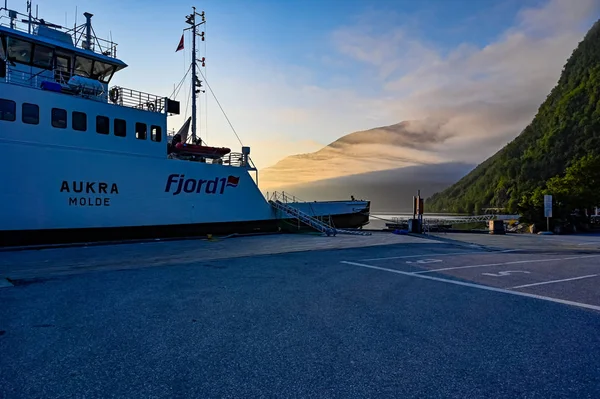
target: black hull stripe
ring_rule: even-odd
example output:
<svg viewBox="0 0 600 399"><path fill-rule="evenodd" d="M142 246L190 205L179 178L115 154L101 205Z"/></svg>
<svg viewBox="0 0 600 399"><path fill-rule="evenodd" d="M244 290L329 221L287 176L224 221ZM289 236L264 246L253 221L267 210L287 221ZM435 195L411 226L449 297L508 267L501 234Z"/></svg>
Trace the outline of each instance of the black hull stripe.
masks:
<svg viewBox="0 0 600 399"><path fill-rule="evenodd" d="M97 228L55 229L33 230L8 230L0 231L0 246L7 250L28 246L41 246L46 247L55 245L66 244L100 243L109 244L128 242L135 240L173 239L203 236L210 234L214 236L236 234L260 234L294 230L291 226L298 225L296 220L267 220L235 222L169 225L137 226ZM333 216L332 220L335 227L340 228L356 228L365 225L368 221L368 215L353 213Z"/></svg>

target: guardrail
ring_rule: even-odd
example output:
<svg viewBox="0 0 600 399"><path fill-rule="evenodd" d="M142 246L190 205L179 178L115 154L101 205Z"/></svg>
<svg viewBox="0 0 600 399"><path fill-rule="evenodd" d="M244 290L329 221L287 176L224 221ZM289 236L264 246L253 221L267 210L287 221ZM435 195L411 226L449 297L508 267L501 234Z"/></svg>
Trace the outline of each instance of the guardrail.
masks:
<svg viewBox="0 0 600 399"><path fill-rule="evenodd" d="M159 96L139 91L118 86L113 86L109 92L109 101L114 104L154 112L163 112L165 105L164 97Z"/></svg>

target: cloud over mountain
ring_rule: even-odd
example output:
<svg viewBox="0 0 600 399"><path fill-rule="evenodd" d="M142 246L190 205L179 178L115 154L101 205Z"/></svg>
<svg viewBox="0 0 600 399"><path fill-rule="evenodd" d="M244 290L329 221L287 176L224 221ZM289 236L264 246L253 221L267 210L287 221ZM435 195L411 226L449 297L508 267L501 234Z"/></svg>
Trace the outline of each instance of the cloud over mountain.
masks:
<svg viewBox="0 0 600 399"><path fill-rule="evenodd" d="M600 8L600 0L549 0L521 10L512 25L487 45L480 47L466 42L454 48L443 49L419 38L416 19L402 20L401 16L385 15L375 12L364 16L351 26L338 28L331 36L332 44L337 52L323 59L340 66L351 61L365 67L362 87L369 87L360 93L355 89L327 89L310 86L294 88L294 102L313 117L299 125L314 133L316 141L329 138L337 125L337 135L363 128L364 130L344 136L316 152L289 157L262 171L264 187L284 184L301 183L357 173L396 168L404 166L448 162L478 163L485 159L519 134L534 116L538 107L554 85L567 59L592 23ZM390 126L373 129L363 127L385 125L386 121ZM279 92L288 90L279 85Z"/></svg>
<svg viewBox="0 0 600 399"><path fill-rule="evenodd" d="M437 163L441 161L435 154L437 146L441 145L451 136L440 131L441 126L433 123L417 121L406 121L390 126L382 127L348 134L315 152L290 156L263 170L261 174L261 187L265 189L279 188L284 185L302 183L360 173L383 170L415 165Z"/></svg>

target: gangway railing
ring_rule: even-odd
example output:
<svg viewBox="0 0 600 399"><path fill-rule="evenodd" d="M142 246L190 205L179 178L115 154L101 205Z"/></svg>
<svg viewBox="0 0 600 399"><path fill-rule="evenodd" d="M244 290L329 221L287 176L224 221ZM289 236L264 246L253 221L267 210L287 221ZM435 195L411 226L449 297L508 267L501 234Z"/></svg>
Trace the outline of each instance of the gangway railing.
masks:
<svg viewBox="0 0 600 399"><path fill-rule="evenodd" d="M342 229L338 229L320 220L301 211L288 203L290 198L283 192L274 192L270 197L269 202L273 208L286 214L294 218L308 226L318 231L327 235L327 236L339 234L358 235L365 236L372 235L368 232Z"/></svg>
<svg viewBox="0 0 600 399"><path fill-rule="evenodd" d="M461 224L467 224L481 222L486 222L494 219L497 215L493 215L488 214L488 215L467 216L461 217L460 216L454 217L446 217L442 218L430 217L423 217L423 223L427 223L429 225L438 225ZM409 217L393 217L392 220L393 223L398 224L408 223Z"/></svg>

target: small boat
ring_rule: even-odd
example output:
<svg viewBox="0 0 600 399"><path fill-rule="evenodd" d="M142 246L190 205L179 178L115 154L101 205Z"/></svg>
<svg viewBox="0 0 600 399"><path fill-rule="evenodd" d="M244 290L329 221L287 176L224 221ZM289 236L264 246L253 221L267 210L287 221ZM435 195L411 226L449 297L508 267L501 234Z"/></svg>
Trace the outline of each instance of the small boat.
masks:
<svg viewBox="0 0 600 399"><path fill-rule="evenodd" d="M194 155L199 155L205 157L205 158L218 159L231 152L231 149L223 147L214 147L199 145L182 143L180 142L175 145L173 149L174 153Z"/></svg>
<svg viewBox="0 0 600 399"><path fill-rule="evenodd" d="M231 148L221 147L213 147L200 144L188 143L188 132L191 121L191 116L172 138L167 152L173 157L184 156L196 156L216 160L220 159L231 152Z"/></svg>

